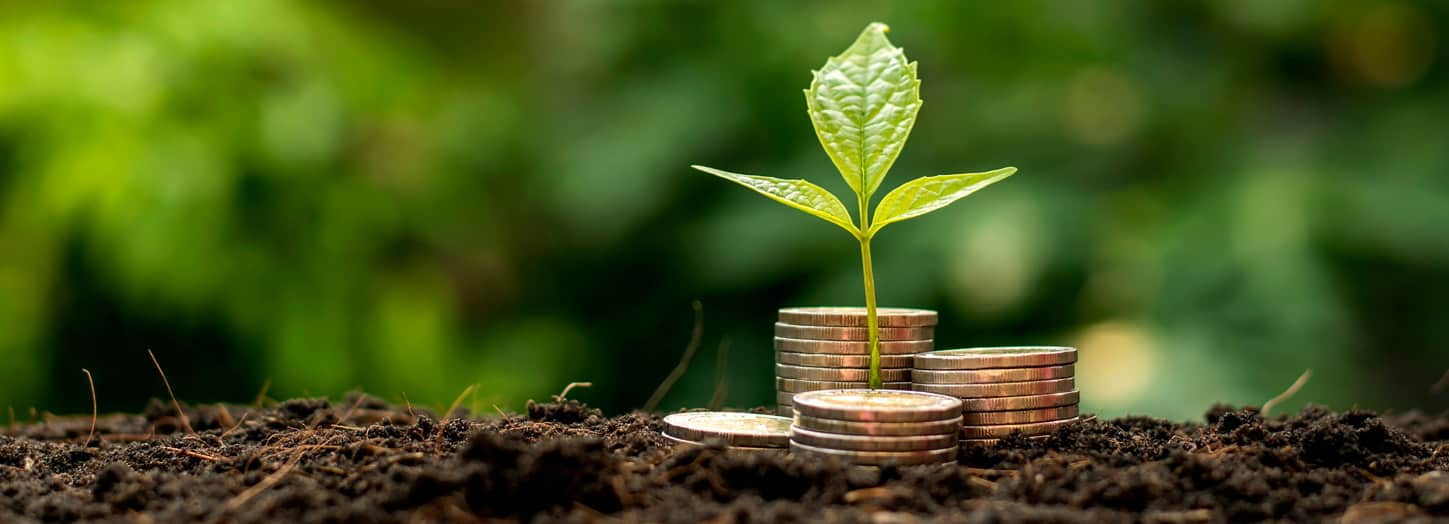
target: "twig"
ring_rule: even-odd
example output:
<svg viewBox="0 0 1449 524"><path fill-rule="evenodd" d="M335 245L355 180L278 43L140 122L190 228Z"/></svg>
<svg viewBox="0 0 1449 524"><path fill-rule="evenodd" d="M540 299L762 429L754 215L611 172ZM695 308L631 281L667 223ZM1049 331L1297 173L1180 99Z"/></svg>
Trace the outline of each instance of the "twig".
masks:
<svg viewBox="0 0 1449 524"><path fill-rule="evenodd" d="M223 431L223 433L218 436L218 440L222 441L233 431L238 428L244 423L246 419L250 414L250 412L245 412L242 416L237 422L230 427Z"/></svg>
<svg viewBox="0 0 1449 524"><path fill-rule="evenodd" d="M703 320L702 303L697 300L692 303L695 314L695 320L691 338L680 361L661 383L642 408L644 412L653 412L658 406L677 380L683 376L700 344L703 330Z"/></svg>
<svg viewBox="0 0 1449 524"><path fill-rule="evenodd" d="M160 374L167 389L173 405L179 416L188 434L194 433L187 416L180 406L176 398L169 382L153 352L148 349L148 354Z"/></svg>
<svg viewBox="0 0 1449 524"><path fill-rule="evenodd" d="M1447 389L1449 389L1449 369L1447 369L1443 375L1436 383L1431 386L1430 391L1435 394L1443 392Z"/></svg>
<svg viewBox="0 0 1449 524"><path fill-rule="evenodd" d="M558 394L553 396L554 401L561 403L566 399L568 393L577 387L581 387L585 388L593 386L592 382L571 382Z"/></svg>
<svg viewBox="0 0 1449 524"><path fill-rule="evenodd" d="M404 399L407 410L410 416L414 420L418 419L417 418L414 412L412 405L405 392L402 392L402 396Z"/></svg>
<svg viewBox="0 0 1449 524"><path fill-rule="evenodd" d="M186 449L167 446L162 446L161 449L196 459L214 462L223 462L227 460L223 458L205 454L198 452Z"/></svg>
<svg viewBox="0 0 1449 524"><path fill-rule="evenodd" d="M278 482L297 465L300 460L302 455L298 453L291 460L286 463L276 471L230 500L225 504L225 508L229 511L235 510L263 491L267 489Z"/></svg>
<svg viewBox="0 0 1449 524"><path fill-rule="evenodd" d="M255 407L259 408L263 407L266 396L271 384L271 378L266 378L254 401Z"/></svg>
<svg viewBox="0 0 1449 524"><path fill-rule="evenodd" d="M83 447L88 447L94 436L98 415L98 406L92 374L86 368L81 368L87 377L90 389L93 411L89 433Z"/></svg>
<svg viewBox="0 0 1449 524"><path fill-rule="evenodd" d="M1306 369L1303 373L1287 390L1265 402L1260 411L1262 417L1266 418L1272 408L1287 400L1297 393L1307 382L1311 377L1312 373L1312 369Z"/></svg>
<svg viewBox="0 0 1449 524"><path fill-rule="evenodd" d="M452 417L452 413L461 403L464 398L477 387L477 384L473 384L464 389L455 399L444 414L442 422L447 423Z"/></svg>
<svg viewBox="0 0 1449 524"><path fill-rule="evenodd" d="M727 372L728 353L730 348L730 340L727 338L720 342L717 352L717 363L714 392L709 403L709 409L713 411L718 410L722 407L727 396L728 387Z"/></svg>

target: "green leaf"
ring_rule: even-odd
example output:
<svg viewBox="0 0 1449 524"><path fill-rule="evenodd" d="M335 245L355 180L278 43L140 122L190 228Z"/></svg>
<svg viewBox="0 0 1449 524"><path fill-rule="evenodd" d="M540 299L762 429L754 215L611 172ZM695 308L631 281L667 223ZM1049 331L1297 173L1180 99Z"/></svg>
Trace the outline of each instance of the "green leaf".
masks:
<svg viewBox="0 0 1449 524"><path fill-rule="evenodd" d="M914 124L921 103L915 63L908 63L902 50L893 46L885 36L888 26L874 22L865 29L855 42L841 55L830 58L814 77L806 94L808 110L821 144L848 184L865 203L869 201L902 149Z"/></svg>
<svg viewBox="0 0 1449 524"><path fill-rule="evenodd" d="M843 228L854 235L858 235L859 230L854 226L848 212L839 199L823 188L802 179L784 179L733 173L694 164L692 168L738 183L772 199L830 222Z"/></svg>
<svg viewBox="0 0 1449 524"><path fill-rule="evenodd" d="M1013 167L1007 167L987 172L943 175L917 178L899 186L883 197L874 212L871 228L867 236L871 236L886 225L923 215L944 207L981 189L1010 176L1018 170Z"/></svg>

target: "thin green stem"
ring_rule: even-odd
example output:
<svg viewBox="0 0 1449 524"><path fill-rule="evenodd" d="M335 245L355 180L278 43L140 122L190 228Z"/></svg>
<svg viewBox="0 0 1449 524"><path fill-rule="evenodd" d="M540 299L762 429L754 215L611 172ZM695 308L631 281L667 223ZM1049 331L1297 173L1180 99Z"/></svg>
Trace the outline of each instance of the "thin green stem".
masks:
<svg viewBox="0 0 1449 524"><path fill-rule="evenodd" d="M868 385L870 389L879 389L883 385L880 374L879 334L874 281L870 247L870 242L873 235L870 229L870 223L868 211L869 196L862 191L858 195L859 213L861 226L858 238L860 242L866 302L870 362L870 368Z"/></svg>

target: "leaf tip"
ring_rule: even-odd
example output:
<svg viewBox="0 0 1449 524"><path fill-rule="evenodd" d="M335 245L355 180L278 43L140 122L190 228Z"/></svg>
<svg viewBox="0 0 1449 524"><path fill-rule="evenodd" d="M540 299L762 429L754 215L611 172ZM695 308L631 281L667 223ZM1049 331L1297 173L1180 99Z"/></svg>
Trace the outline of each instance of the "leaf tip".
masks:
<svg viewBox="0 0 1449 524"><path fill-rule="evenodd" d="M890 27L886 24L881 22L872 22L866 27L866 32L877 32L884 33L889 32Z"/></svg>

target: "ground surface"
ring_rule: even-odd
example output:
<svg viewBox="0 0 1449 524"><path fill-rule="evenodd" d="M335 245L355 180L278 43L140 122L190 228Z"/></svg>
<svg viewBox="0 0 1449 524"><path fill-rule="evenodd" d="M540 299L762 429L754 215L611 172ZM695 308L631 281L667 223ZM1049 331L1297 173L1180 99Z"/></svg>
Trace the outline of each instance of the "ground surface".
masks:
<svg viewBox="0 0 1449 524"><path fill-rule="evenodd" d="M12 427L0 437L0 522L103 520L122 522L469 522L485 520L704 522L767 521L915 522L940 521L1190 522L1239 520L1449 521L1449 416L1404 415L1386 418L1355 412L1339 414L1318 408L1266 421L1251 410L1210 409L1203 424L1178 424L1143 418L1087 421L1043 441L1010 439L997 448L966 453L958 466L874 469L709 448L672 449L658 434L659 418L638 414L609 418L572 402L531 405L527 415L437 422L435 417L361 396L342 401L292 400L262 409L207 406L186 409L195 433L188 433L169 406L155 401L143 415L101 417L95 439L85 447L91 417L66 417Z"/></svg>

